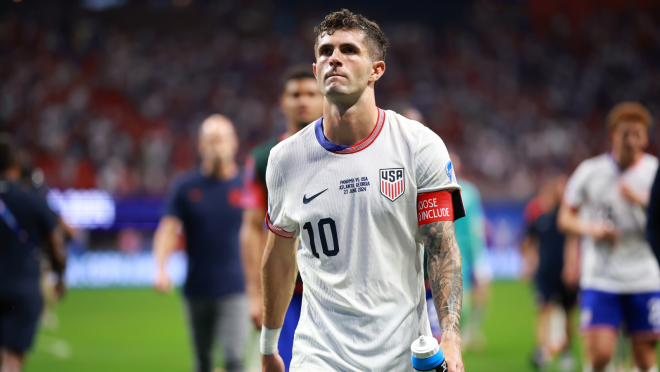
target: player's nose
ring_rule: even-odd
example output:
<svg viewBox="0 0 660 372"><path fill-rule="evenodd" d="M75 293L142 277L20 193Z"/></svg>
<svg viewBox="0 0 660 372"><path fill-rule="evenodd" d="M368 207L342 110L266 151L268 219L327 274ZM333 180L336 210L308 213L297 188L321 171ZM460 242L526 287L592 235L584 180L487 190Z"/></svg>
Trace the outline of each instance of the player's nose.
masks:
<svg viewBox="0 0 660 372"><path fill-rule="evenodd" d="M332 55L330 57L329 61L331 66L341 66L342 64L340 57L341 52L340 52L338 48L334 50Z"/></svg>

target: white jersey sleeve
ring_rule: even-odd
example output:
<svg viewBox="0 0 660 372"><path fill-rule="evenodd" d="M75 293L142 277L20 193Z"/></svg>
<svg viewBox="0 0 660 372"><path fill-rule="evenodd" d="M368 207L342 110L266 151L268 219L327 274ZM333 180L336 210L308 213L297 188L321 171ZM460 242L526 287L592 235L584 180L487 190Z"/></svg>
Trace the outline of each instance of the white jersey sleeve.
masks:
<svg viewBox="0 0 660 372"><path fill-rule="evenodd" d="M621 195L620 184L626 184L639 195L649 194L658 165L658 159L646 153L634 164L624 169L620 168L610 153L583 161L568 181L564 197L564 203L573 208L579 208L579 215L582 220L598 223L607 222L616 228L618 239L613 243L594 239L590 236L583 236L581 243L581 271L580 288L604 291L611 293L642 293L660 290L660 269L645 236L646 212L643 208L630 202Z"/></svg>
<svg viewBox="0 0 660 372"><path fill-rule="evenodd" d="M422 193L445 190L452 191L460 188L457 182L454 169L446 147L440 137L429 129L425 127L420 130L419 142L417 146L415 175L417 179L418 188L417 192Z"/></svg>
<svg viewBox="0 0 660 372"><path fill-rule="evenodd" d="M291 217L288 213L286 198L289 195L285 178L277 163L273 161L273 156L269 157L266 175L266 180L268 192L268 214L266 217L266 224L271 231L279 236L287 238L293 238L298 236L300 230L298 225Z"/></svg>
<svg viewBox="0 0 660 372"><path fill-rule="evenodd" d="M578 208L586 202L586 191L585 186L589 179L589 177L593 168L590 166L590 162L588 160L581 163L570 178L567 183L564 195L564 203L573 208Z"/></svg>
<svg viewBox="0 0 660 372"><path fill-rule="evenodd" d="M417 193L418 213L418 218L420 226L427 223L445 220L455 220L465 216L465 211L460 192L460 187L457 181L454 168L445 145L439 136L426 127L422 127L419 132L419 138L415 154L415 175L418 187Z"/></svg>

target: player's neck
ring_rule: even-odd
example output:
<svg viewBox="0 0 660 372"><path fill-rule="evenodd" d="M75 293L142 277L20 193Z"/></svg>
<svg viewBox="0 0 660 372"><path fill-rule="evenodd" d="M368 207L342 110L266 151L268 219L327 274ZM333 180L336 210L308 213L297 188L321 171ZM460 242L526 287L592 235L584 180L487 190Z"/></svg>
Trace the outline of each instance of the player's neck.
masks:
<svg viewBox="0 0 660 372"><path fill-rule="evenodd" d="M644 154L643 150L634 154L629 158L624 156L619 152L612 150L611 155L615 162L621 170L627 169L633 166L641 159Z"/></svg>
<svg viewBox="0 0 660 372"><path fill-rule="evenodd" d="M287 131L280 137L280 141L281 140L288 138L292 136L304 128L304 125L300 125L300 124L296 122L291 120L287 120Z"/></svg>
<svg viewBox="0 0 660 372"><path fill-rule="evenodd" d="M337 145L344 146L350 146L360 142L368 137L376 125L378 118L378 111L373 93L373 90L368 90L354 103L349 106L331 102L326 96L324 103L323 112L324 116L323 123L323 131L326 138L331 142Z"/></svg>
<svg viewBox="0 0 660 372"><path fill-rule="evenodd" d="M215 163L212 161L205 161L203 160L201 164L200 169L201 173L206 177L214 178L223 181L232 179L236 176L238 172L238 168L236 162L223 162Z"/></svg>

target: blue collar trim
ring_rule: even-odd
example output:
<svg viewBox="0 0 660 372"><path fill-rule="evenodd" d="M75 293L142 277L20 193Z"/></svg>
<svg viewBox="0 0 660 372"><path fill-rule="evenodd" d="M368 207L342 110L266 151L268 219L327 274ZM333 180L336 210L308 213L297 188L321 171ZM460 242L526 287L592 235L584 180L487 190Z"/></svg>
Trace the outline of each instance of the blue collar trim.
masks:
<svg viewBox="0 0 660 372"><path fill-rule="evenodd" d="M328 140L325 136L323 132L323 117L322 117L316 121L314 125L315 125L315 131L316 137L320 145L327 150L333 152L341 151L350 147L351 146L343 146L335 144Z"/></svg>

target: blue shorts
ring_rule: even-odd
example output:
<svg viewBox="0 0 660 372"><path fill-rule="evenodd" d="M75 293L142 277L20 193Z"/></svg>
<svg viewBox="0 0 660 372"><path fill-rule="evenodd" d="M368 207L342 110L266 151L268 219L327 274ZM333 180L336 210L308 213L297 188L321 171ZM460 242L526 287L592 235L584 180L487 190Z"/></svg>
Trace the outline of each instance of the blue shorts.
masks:
<svg viewBox="0 0 660 372"><path fill-rule="evenodd" d="M660 334L660 292L655 292L632 294L617 294L594 290L581 290L580 325L581 331L603 327L617 329L623 325L628 334L634 336L651 336L657 339Z"/></svg>
<svg viewBox="0 0 660 372"><path fill-rule="evenodd" d="M292 357L292 350L295 332L300 318L302 302L302 293L294 293L286 314L285 319L278 343L278 351L284 362L286 371L289 370Z"/></svg>
<svg viewBox="0 0 660 372"><path fill-rule="evenodd" d="M43 301L40 293L36 291L29 291L31 292L8 294L0 293L0 348L6 348L18 352L28 351L32 347L43 305Z"/></svg>

